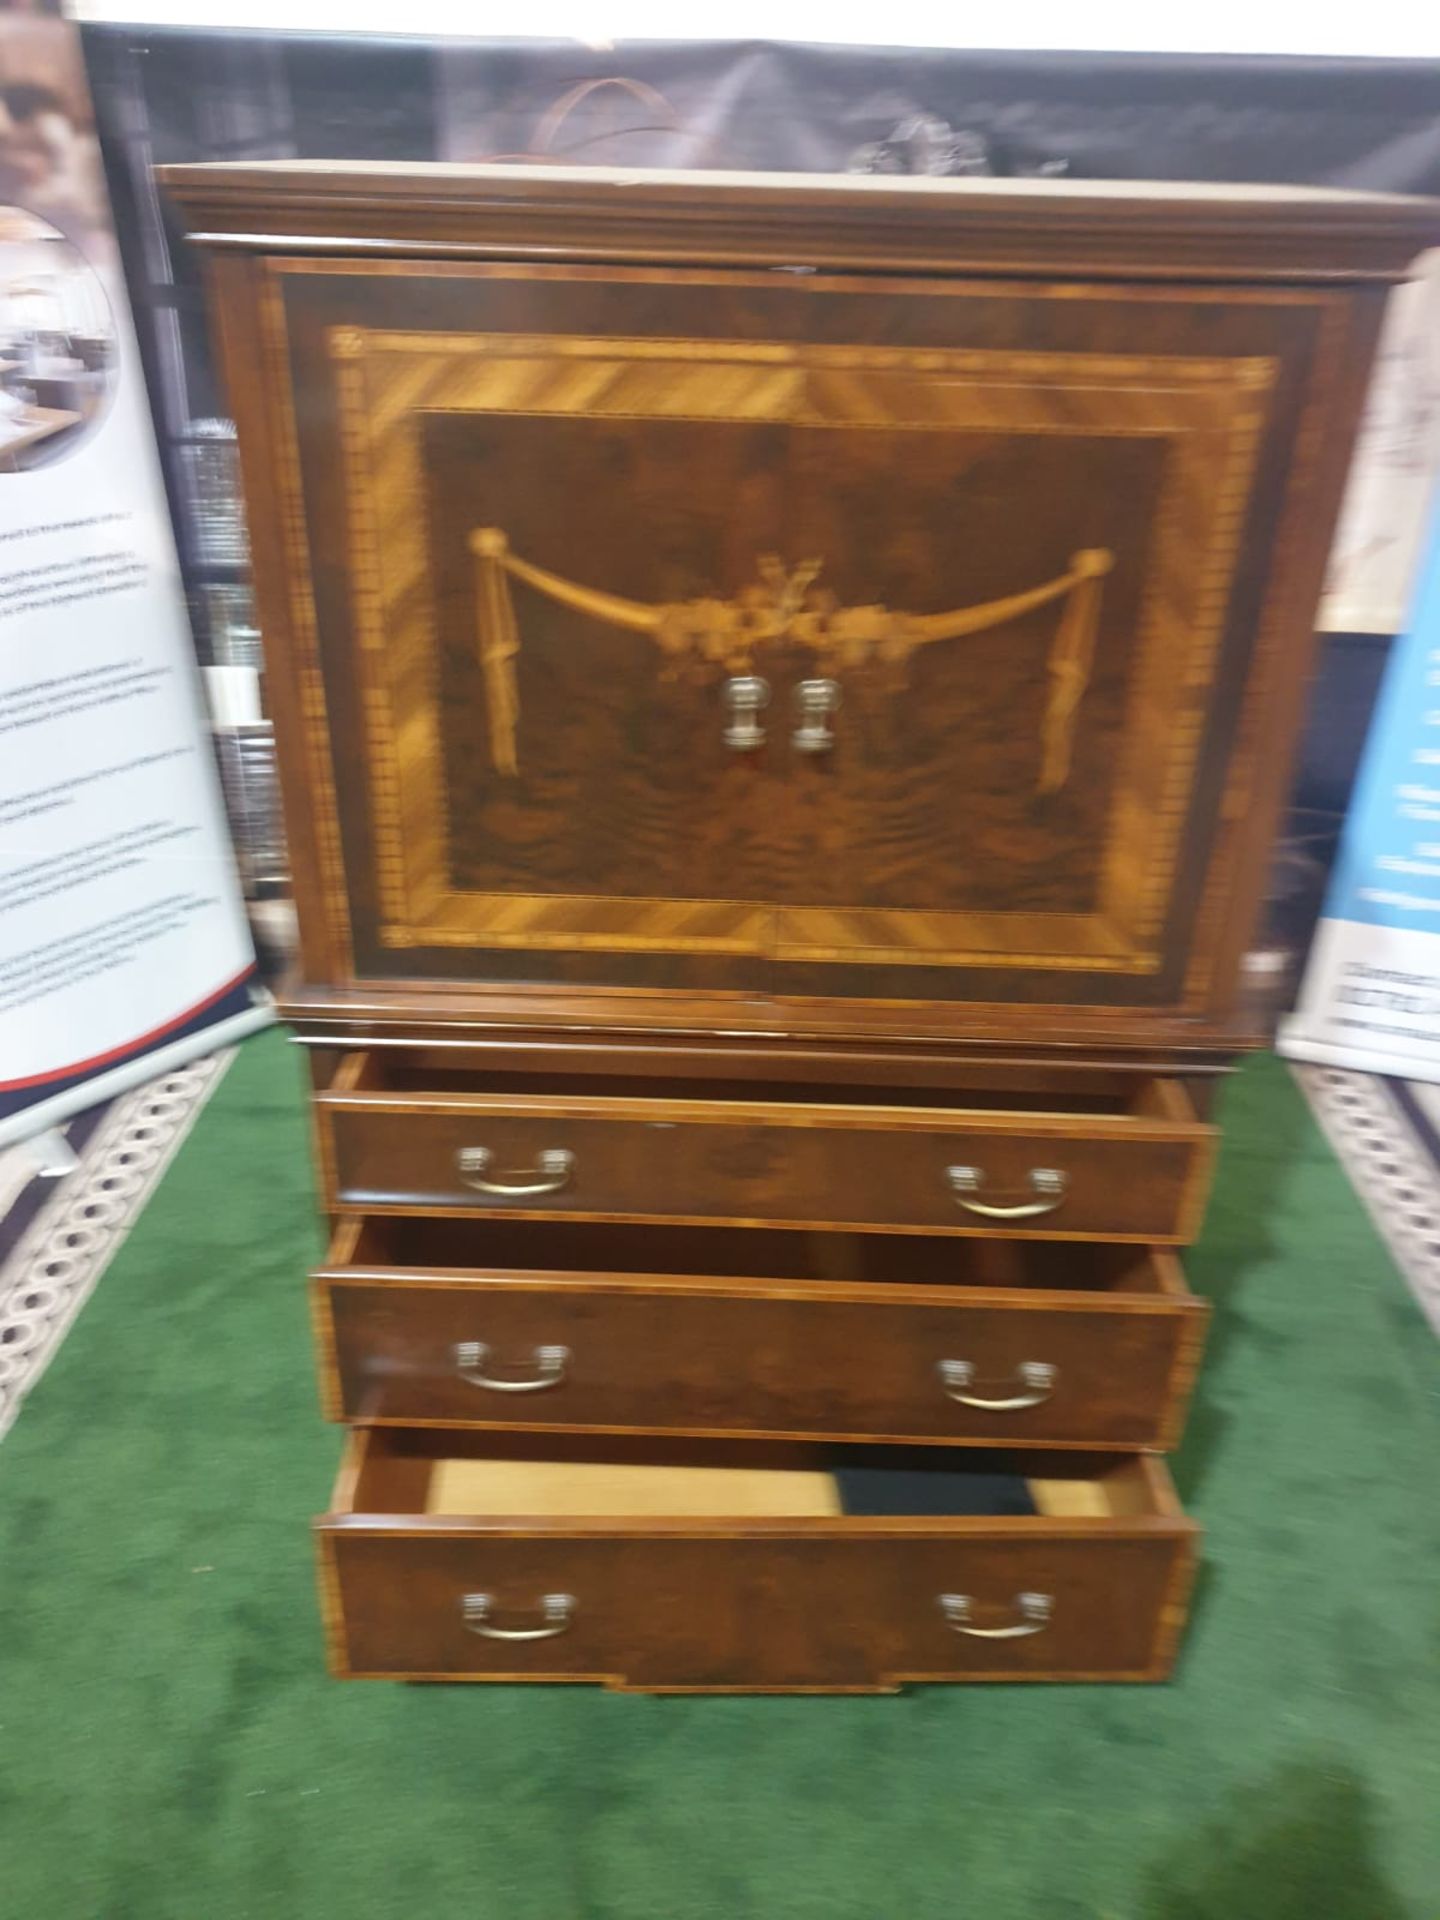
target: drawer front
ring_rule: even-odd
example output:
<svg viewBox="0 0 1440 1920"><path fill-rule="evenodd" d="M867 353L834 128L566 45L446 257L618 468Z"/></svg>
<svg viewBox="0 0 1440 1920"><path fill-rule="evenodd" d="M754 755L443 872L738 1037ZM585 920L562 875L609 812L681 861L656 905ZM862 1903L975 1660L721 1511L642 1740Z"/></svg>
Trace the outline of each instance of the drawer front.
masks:
<svg viewBox="0 0 1440 1920"><path fill-rule="evenodd" d="M485 1099L428 1103L341 1095L319 1100L332 1207L357 1210L446 1211L619 1220L639 1219L825 1227L1178 1243L1194 1236L1209 1183L1210 1131L1194 1121L1087 1115L1029 1115L792 1105L741 1107L721 1102Z"/></svg>
<svg viewBox="0 0 1440 1920"><path fill-rule="evenodd" d="M325 1530L320 1542L333 1671L343 1677L582 1680L639 1690L884 1690L908 1680L1152 1680L1166 1677L1182 1616L1192 1554L1188 1537L1030 1538L992 1528L949 1539L891 1523L891 1532L753 1537L633 1531L620 1537ZM1049 1608L1042 1622L1020 1597L1045 1595Z"/></svg>
<svg viewBox="0 0 1440 1920"><path fill-rule="evenodd" d="M328 1412L346 1421L599 1430L1164 1448L1178 1435L1203 1332L1204 1310L1197 1301L1136 1294L1089 1305L1071 1295L974 1294L935 1287L815 1287L810 1293L736 1284L560 1279L528 1286L505 1279L432 1282L395 1278L316 1279L316 1298Z"/></svg>

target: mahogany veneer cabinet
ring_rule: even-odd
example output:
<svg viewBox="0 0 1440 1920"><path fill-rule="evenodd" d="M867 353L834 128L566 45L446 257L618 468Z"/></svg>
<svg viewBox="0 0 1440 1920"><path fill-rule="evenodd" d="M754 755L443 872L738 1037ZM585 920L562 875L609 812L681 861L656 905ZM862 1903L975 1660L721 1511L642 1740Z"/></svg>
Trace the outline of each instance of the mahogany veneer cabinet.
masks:
<svg viewBox="0 0 1440 1920"><path fill-rule="evenodd" d="M427 1679L569 1679L656 1690L882 1690L912 1679L1159 1679L1183 1622L1196 1540L1159 1458L1179 1434L1204 1324L1173 1251L1198 1230L1212 1158L1210 1086L1255 1032L1239 986L1304 690L1312 614L1387 286L1440 230L1435 204L1310 191L287 164L165 170L203 247L240 440L300 916L301 963L286 1009L314 1064L314 1133L333 1246L313 1284L324 1406L350 1429L345 1467L318 1539L334 1671ZM835 1469L880 1456L933 1489L936 1461L1028 1484L1031 1511L843 1511Z"/></svg>

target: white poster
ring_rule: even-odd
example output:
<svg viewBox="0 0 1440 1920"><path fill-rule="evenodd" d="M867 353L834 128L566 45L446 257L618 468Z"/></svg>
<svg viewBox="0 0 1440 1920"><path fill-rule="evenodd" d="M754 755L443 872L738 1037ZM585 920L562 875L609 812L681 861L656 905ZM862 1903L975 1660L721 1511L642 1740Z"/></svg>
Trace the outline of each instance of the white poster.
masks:
<svg viewBox="0 0 1440 1920"><path fill-rule="evenodd" d="M253 984L254 959L202 712L177 560L100 165L76 28L43 15L0 15L0 1143L16 1139L266 1020L268 1012Z"/></svg>
<svg viewBox="0 0 1440 1920"><path fill-rule="evenodd" d="M1412 277L1391 295L1331 557L1318 625L1327 632L1397 634L1404 622L1424 536L1430 499L1440 465L1440 251L1424 254Z"/></svg>

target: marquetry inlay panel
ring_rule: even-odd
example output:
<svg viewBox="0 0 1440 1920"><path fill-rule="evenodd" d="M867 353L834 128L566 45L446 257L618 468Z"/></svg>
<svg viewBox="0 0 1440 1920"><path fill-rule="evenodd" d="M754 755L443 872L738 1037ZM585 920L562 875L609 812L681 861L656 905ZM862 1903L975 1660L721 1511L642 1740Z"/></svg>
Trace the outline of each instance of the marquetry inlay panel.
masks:
<svg viewBox="0 0 1440 1920"><path fill-rule="evenodd" d="M349 508L349 573L357 628L383 941L393 947L466 946L768 955L788 959L1033 967L1136 973L1153 971L1275 365L1266 357L1125 356L511 333L422 332L343 326L329 329ZM424 515L423 424L428 416L452 414L757 423L922 435L1143 437L1164 442L1163 487L1149 514L1142 616L1134 639L1121 748L1093 912L883 910L786 900L698 899L468 890L454 885L435 663L437 636ZM1084 731L1083 685L1078 685L1067 725ZM1041 583L1016 578L1017 597ZM983 647L981 635L946 644Z"/></svg>

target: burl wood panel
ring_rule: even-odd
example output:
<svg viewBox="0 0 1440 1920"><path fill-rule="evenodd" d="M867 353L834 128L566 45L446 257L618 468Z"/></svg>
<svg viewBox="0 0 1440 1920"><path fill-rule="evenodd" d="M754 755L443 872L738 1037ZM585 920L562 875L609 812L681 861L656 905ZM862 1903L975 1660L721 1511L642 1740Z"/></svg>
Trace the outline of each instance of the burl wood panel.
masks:
<svg viewBox="0 0 1440 1920"><path fill-rule="evenodd" d="M1138 619L1151 514L1137 519L1135 503L1160 498L1167 451L1163 434L1020 434L797 427L765 422L420 412L436 613L437 709L452 837L449 884L460 893L576 893L873 908L1087 913L1094 906L1118 762L1126 668ZM668 668L652 643L517 586L518 770L501 774L483 747L488 705L476 636L474 562L466 542L476 525L504 527L513 550L538 565L640 601L687 602L754 588L761 556L823 560L816 587L847 607L873 603L920 612L989 601L1062 572L1075 550L1116 549L1070 775L1059 793L1036 796L1057 613L1052 604L981 635L920 649L901 671L844 671L834 750L813 757L793 749L796 685L822 668L794 641L765 646L754 663L771 687L764 749L738 756L722 740L721 671ZM1016 538L1013 502L1028 492L1035 504Z"/></svg>
<svg viewBox="0 0 1440 1920"><path fill-rule="evenodd" d="M332 1418L363 1422L953 1442L1164 1448L1180 1430L1206 1312L1168 1272L1174 1291L1103 1295L896 1284L886 1286L541 1273L523 1279L506 1270L429 1279L393 1270L372 1275L341 1271L314 1280L325 1397ZM968 1364L973 1376L960 1390L992 1407L965 1405L946 1390L943 1361ZM1024 1369L1035 1362L1055 1370L1036 1396Z"/></svg>

